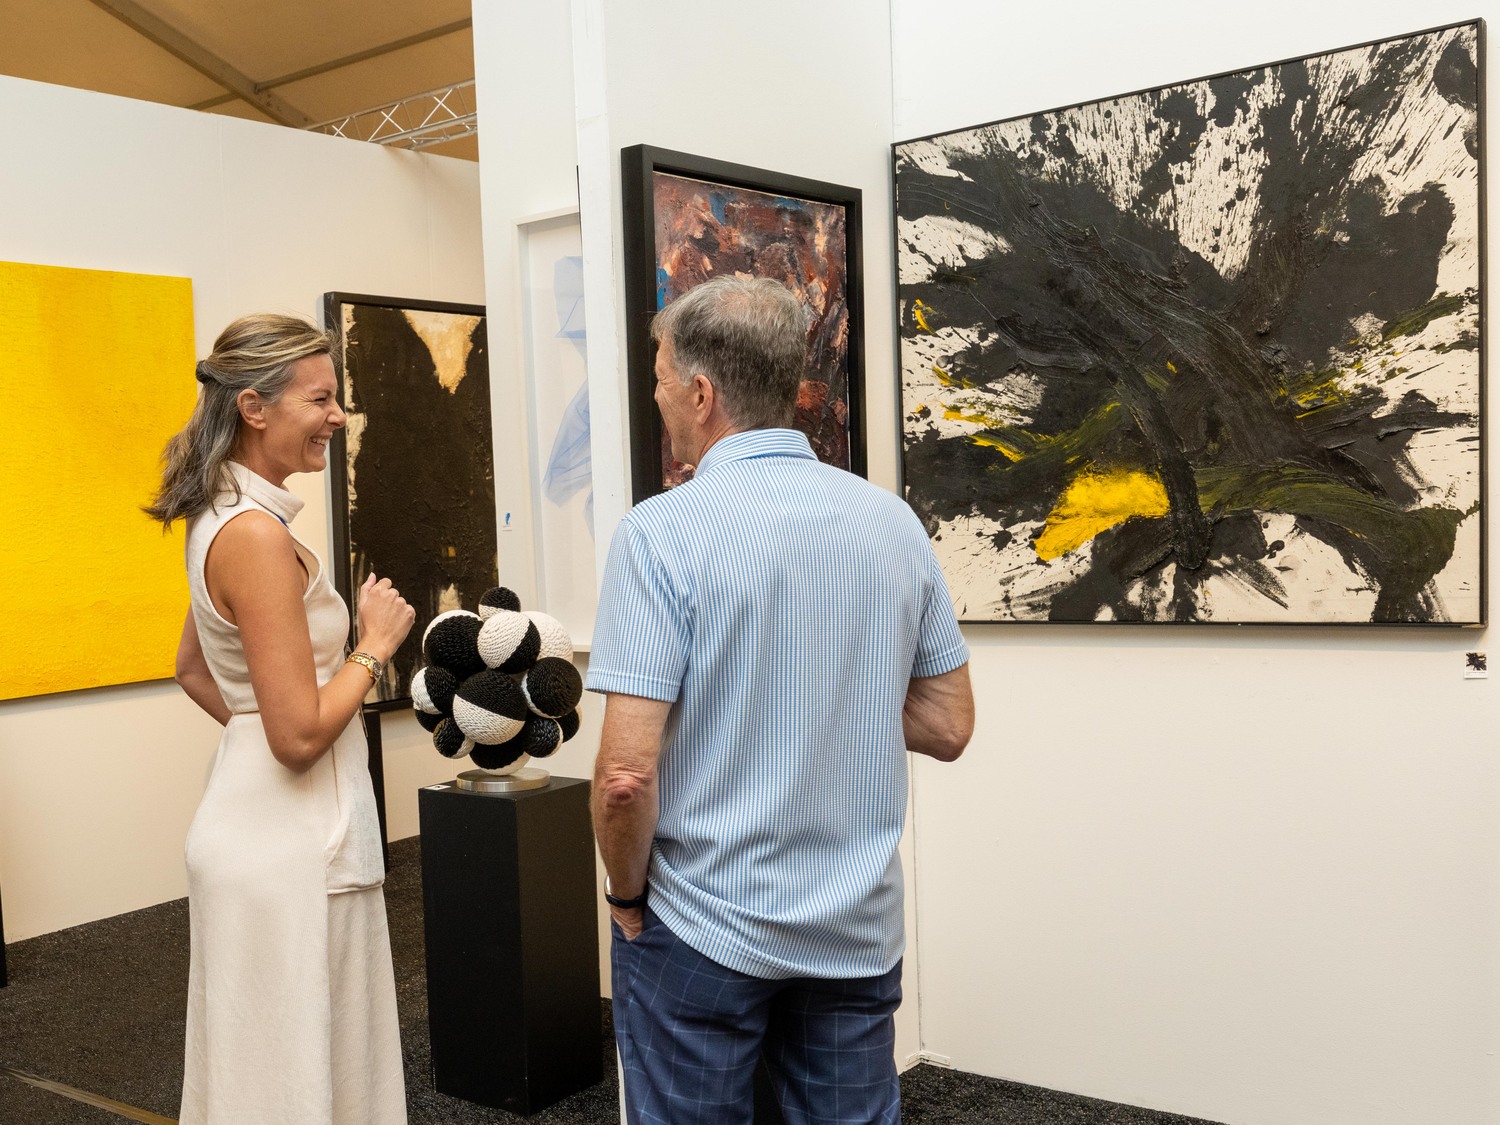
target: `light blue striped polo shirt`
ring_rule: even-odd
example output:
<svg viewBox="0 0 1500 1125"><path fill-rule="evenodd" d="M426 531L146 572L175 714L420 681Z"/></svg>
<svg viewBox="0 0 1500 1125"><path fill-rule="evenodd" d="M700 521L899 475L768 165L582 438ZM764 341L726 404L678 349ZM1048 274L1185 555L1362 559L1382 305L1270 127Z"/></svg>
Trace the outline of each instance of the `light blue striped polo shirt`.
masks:
<svg viewBox="0 0 1500 1125"><path fill-rule="evenodd" d="M910 678L948 673L969 659L942 575L920 522L902 500L854 475L819 463L802 433L785 428L734 433L711 446L690 482L637 505L619 525L607 556L586 687L673 702L659 763L660 816L649 869L651 907L680 939L719 964L759 978L872 976L891 969L904 951L903 886L897 850L909 790L901 710Z"/></svg>

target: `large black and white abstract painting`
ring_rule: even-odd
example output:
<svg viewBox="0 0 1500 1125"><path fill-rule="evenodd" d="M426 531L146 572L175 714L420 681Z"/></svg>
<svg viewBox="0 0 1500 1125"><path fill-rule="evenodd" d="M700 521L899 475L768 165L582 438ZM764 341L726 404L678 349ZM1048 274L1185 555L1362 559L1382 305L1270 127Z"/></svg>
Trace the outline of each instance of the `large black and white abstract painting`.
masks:
<svg viewBox="0 0 1500 1125"><path fill-rule="evenodd" d="M894 145L906 496L929 529L962 619L970 621L1361 623L1474 623L1483 622L1480 23L1468 23Z"/></svg>

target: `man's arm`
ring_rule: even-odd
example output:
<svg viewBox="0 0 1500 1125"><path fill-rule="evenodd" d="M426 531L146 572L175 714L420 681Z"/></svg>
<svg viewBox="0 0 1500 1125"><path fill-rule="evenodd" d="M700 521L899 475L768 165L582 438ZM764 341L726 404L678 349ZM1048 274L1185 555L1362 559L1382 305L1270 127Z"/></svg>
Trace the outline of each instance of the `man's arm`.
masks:
<svg viewBox="0 0 1500 1125"><path fill-rule="evenodd" d="M645 891L651 845L658 819L657 764L670 703L628 694L608 693L591 794L591 808L595 833L614 897L632 899ZM644 920L644 908L625 910L611 906L611 915L629 940L639 935Z"/></svg>
<svg viewBox="0 0 1500 1125"><path fill-rule="evenodd" d="M973 734L975 713L968 668L966 664L938 676L911 678L903 709L903 728L907 750L947 762L954 761L960 756Z"/></svg>

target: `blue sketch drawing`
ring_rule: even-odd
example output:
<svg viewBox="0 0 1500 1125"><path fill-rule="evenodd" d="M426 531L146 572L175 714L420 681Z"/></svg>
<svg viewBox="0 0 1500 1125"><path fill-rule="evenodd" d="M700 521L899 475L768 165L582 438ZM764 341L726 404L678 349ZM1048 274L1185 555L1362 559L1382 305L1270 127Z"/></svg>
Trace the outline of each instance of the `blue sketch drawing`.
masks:
<svg viewBox="0 0 1500 1125"><path fill-rule="evenodd" d="M593 494L592 485L588 386L586 378L564 411L552 446L544 476L544 495L554 504L561 506L581 490L588 489L584 514L591 538L593 534ZM570 340L586 362L586 341L584 319L583 263L580 255L559 258L554 267L553 289L559 327L555 337Z"/></svg>

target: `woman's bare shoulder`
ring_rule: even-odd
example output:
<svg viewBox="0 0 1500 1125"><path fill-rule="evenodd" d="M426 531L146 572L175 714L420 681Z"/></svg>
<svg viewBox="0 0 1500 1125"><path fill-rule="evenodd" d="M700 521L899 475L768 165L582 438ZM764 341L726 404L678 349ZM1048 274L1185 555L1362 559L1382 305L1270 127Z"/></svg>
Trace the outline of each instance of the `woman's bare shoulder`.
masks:
<svg viewBox="0 0 1500 1125"><path fill-rule="evenodd" d="M257 509L249 509L230 518L215 536L215 543L234 547L258 553L264 551L282 553L290 549L293 541L288 528L275 516Z"/></svg>

